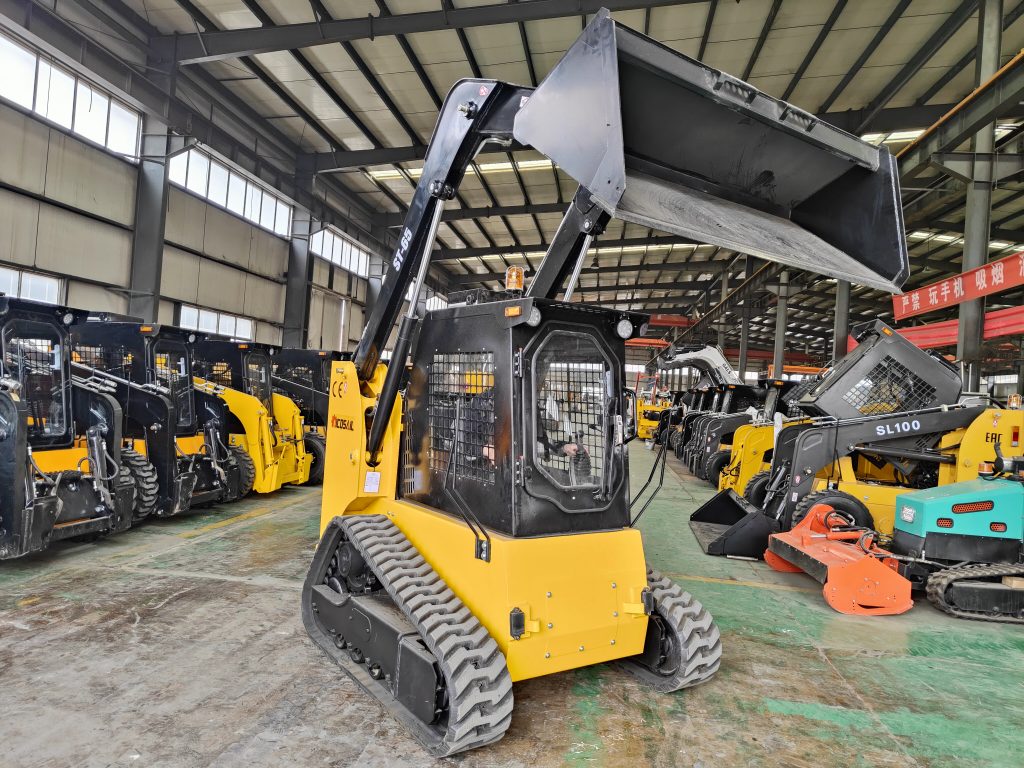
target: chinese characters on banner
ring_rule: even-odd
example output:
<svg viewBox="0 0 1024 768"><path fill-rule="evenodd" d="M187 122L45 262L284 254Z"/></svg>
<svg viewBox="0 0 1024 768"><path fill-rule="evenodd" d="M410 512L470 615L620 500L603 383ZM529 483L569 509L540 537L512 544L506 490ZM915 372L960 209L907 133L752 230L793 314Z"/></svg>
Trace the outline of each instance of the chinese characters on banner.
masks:
<svg viewBox="0 0 1024 768"><path fill-rule="evenodd" d="M965 273L893 297L894 314L897 321L1021 286L1024 286L1024 252L1018 252Z"/></svg>

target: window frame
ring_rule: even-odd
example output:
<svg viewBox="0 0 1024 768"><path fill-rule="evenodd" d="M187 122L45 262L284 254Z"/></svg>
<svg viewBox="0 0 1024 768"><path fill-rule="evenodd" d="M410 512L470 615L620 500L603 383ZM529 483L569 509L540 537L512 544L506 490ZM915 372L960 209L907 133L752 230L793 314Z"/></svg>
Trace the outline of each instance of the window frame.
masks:
<svg viewBox="0 0 1024 768"><path fill-rule="evenodd" d="M226 335L230 338L242 342L255 341L256 321L251 318L183 302L177 305L177 326L190 330L215 335ZM224 320L230 320L234 330L234 334L224 334L220 329ZM204 321L208 322L212 315L212 329L202 327ZM248 335L244 336L239 335L239 329L246 326ZM186 318L186 314L193 315L196 319Z"/></svg>
<svg viewBox="0 0 1024 768"><path fill-rule="evenodd" d="M16 100L15 96L0 95L0 100L18 110L26 112L38 120L87 144L132 164L138 164L141 152L142 113L106 88L70 69L36 47L1 30L0 37L6 44L27 54L33 59L31 82L24 95L32 94L30 99ZM103 125L103 137L100 141L94 133L84 133L80 126L79 95L83 89L107 101ZM134 148L130 154L110 146L111 129L111 113L115 105L122 112L135 117L135 135ZM45 86L45 112L42 107L40 89L43 83L44 69L70 81L70 95L65 95L68 111L68 121L63 122L52 102L52 76Z"/></svg>
<svg viewBox="0 0 1024 768"><path fill-rule="evenodd" d="M168 181L175 187L202 200L212 206L239 218L259 229L288 241L291 237L291 225L294 215L294 206L276 191L250 178L235 166L198 147L192 146L168 158ZM227 176L224 186L217 184L216 199L212 193L215 168L218 176L222 170ZM201 157L205 168L193 181L192 175L193 158ZM198 176L202 175L203 184L199 184Z"/></svg>

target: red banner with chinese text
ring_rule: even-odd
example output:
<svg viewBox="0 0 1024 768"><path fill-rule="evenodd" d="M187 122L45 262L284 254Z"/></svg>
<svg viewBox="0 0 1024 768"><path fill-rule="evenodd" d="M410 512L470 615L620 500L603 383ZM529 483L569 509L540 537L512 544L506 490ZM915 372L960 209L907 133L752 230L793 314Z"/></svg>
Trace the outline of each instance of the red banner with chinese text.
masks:
<svg viewBox="0 0 1024 768"><path fill-rule="evenodd" d="M1014 288L1024 286L1024 252L1019 252L964 273L893 297L894 316L897 321Z"/></svg>

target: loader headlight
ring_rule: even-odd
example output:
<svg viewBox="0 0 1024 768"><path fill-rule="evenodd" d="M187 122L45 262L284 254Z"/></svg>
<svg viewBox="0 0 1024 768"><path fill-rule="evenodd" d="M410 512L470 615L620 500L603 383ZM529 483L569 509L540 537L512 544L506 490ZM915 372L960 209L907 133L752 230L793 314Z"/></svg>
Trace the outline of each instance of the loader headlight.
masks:
<svg viewBox="0 0 1024 768"><path fill-rule="evenodd" d="M914 508L903 504L900 511L900 516L901 520L907 523L913 523L915 519L916 515Z"/></svg>
<svg viewBox="0 0 1024 768"><path fill-rule="evenodd" d="M75 318L73 314L67 311L62 317L62 321L65 325L69 326L73 323Z"/></svg>
<svg viewBox="0 0 1024 768"><path fill-rule="evenodd" d="M531 308L531 309L526 321L528 326L533 327L538 327L542 320L542 316L540 310L535 306Z"/></svg>
<svg viewBox="0 0 1024 768"><path fill-rule="evenodd" d="M196 340L196 335L194 334L189 334L187 338L188 342L193 344Z"/></svg>
<svg viewBox="0 0 1024 768"><path fill-rule="evenodd" d="M634 327L630 320L623 318L616 324L616 333L623 339L629 339L633 333Z"/></svg>

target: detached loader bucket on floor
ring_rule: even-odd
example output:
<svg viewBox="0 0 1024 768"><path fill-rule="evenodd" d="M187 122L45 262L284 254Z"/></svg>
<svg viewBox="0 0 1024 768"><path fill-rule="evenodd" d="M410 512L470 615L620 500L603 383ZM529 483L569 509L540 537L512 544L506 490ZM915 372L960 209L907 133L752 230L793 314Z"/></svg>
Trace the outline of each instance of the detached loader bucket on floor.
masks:
<svg viewBox="0 0 1024 768"><path fill-rule="evenodd" d="M895 161L886 149L873 146L751 86L617 24L602 10L518 112L514 132L516 140L545 154L591 192L598 204L614 217L813 272L897 292L909 273Z"/></svg>
<svg viewBox="0 0 1024 768"><path fill-rule="evenodd" d="M769 536L780 531L780 525L778 521L768 516L760 509L730 489L717 494L690 516L690 527L703 551L707 554L755 559L761 559L764 555Z"/></svg>

